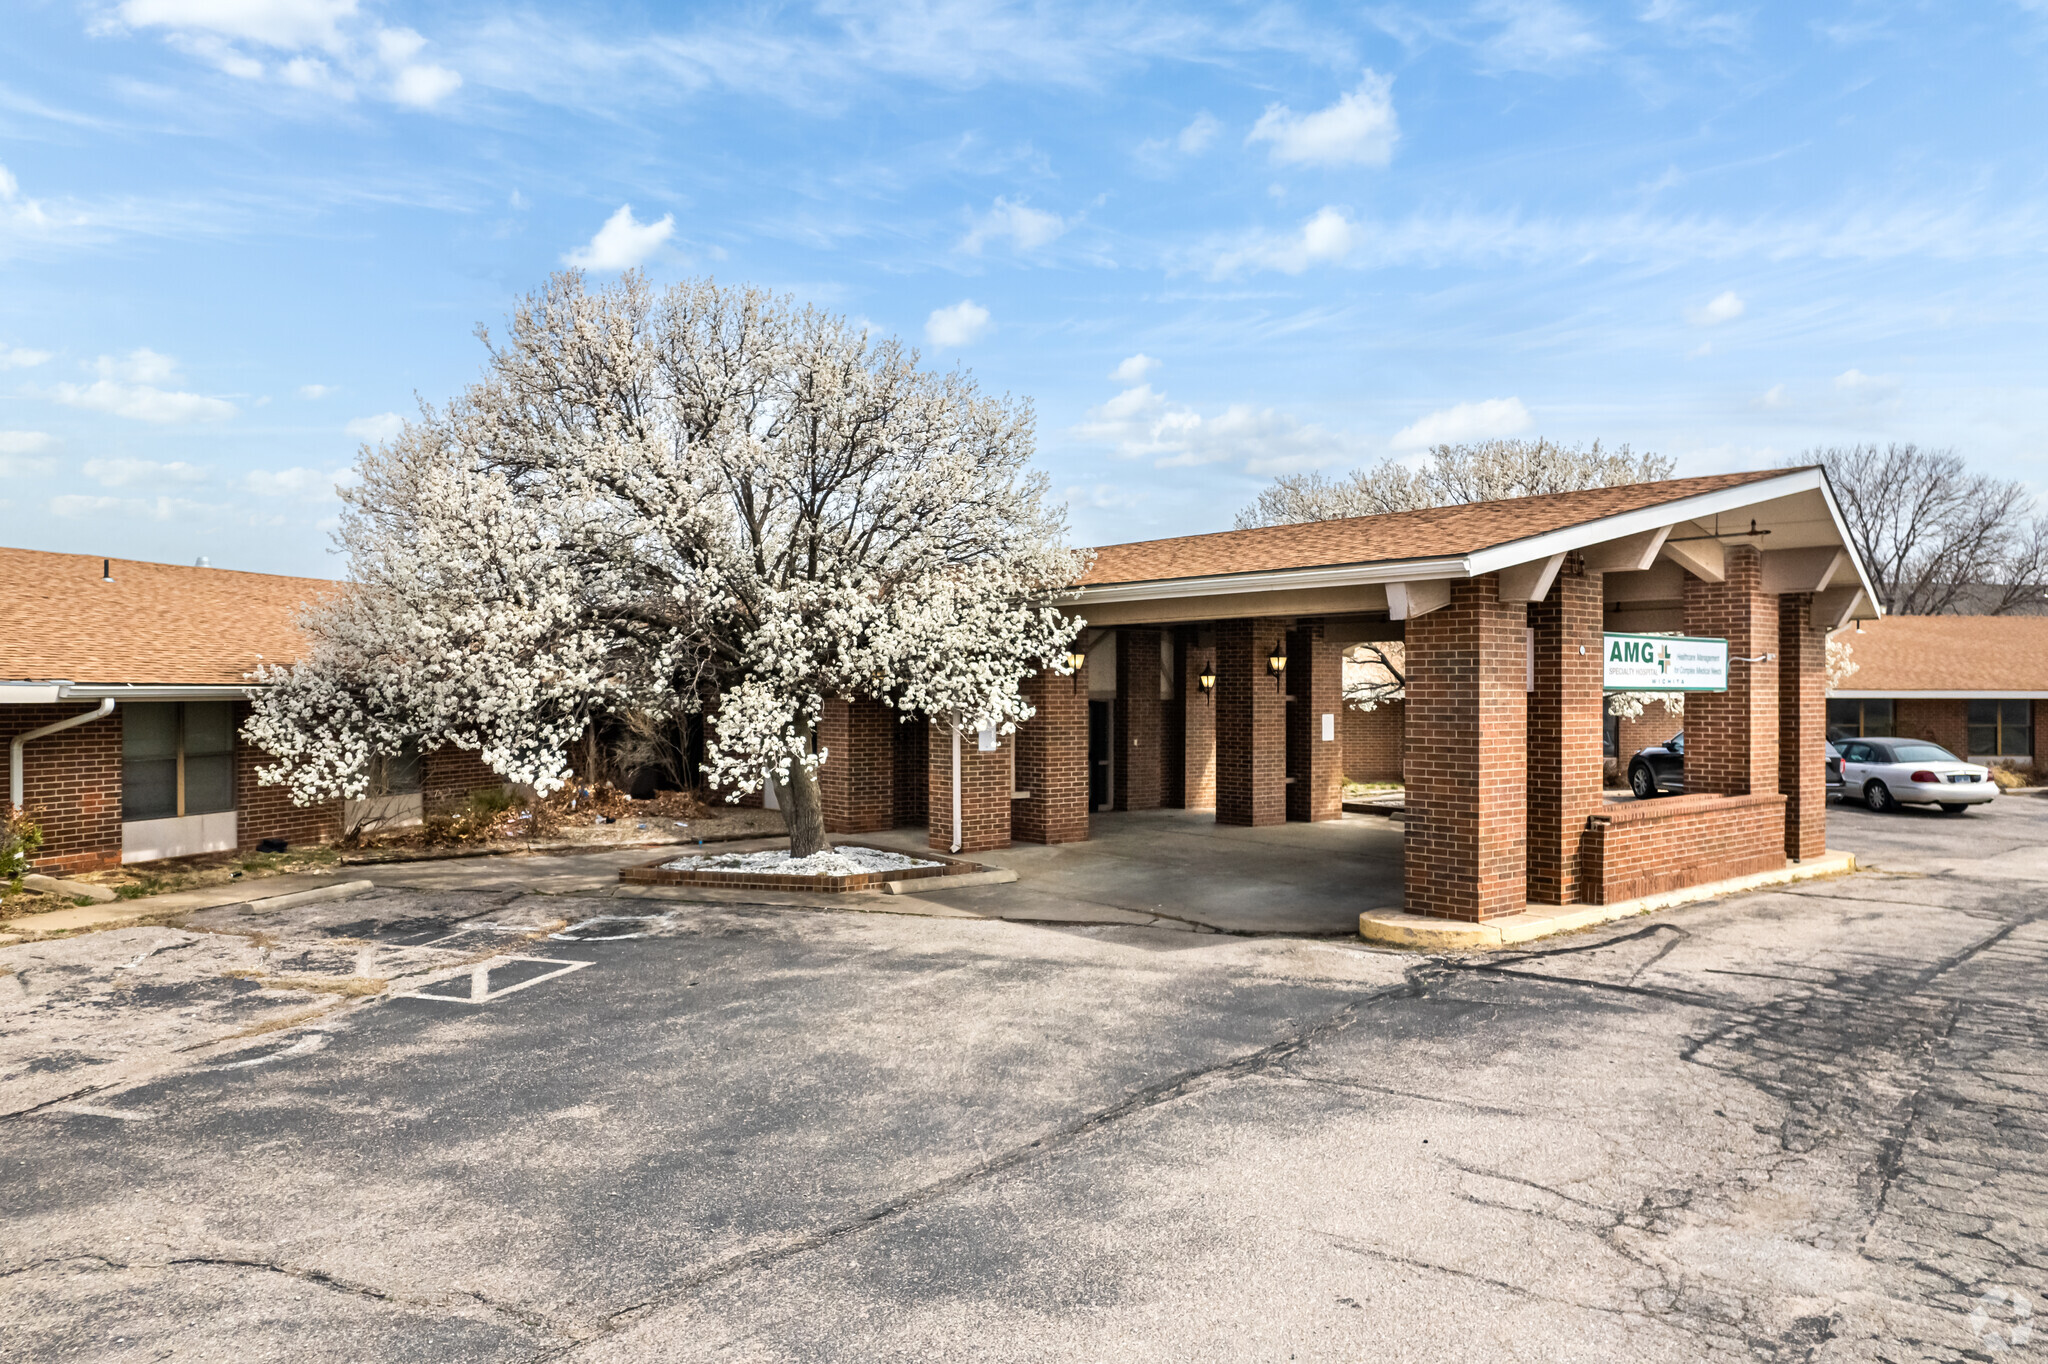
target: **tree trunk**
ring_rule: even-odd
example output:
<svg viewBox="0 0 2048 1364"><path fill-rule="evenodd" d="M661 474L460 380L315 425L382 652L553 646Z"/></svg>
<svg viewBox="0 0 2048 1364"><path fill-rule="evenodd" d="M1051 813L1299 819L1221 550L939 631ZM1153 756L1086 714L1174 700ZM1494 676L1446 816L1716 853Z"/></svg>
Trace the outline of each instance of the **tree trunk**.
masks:
<svg viewBox="0 0 2048 1364"><path fill-rule="evenodd" d="M785 782L770 777L789 830L790 854L793 859L831 850L824 824L821 795L815 775L798 762L792 761L789 766L789 780Z"/></svg>

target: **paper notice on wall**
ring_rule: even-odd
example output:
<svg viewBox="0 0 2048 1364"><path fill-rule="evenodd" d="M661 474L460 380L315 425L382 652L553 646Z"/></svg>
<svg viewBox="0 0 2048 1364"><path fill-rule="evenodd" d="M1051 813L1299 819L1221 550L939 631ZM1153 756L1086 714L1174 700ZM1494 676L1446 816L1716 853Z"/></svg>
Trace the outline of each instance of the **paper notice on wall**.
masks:
<svg viewBox="0 0 2048 1364"><path fill-rule="evenodd" d="M999 747L997 729L992 725L981 728L978 732L978 751L986 752L995 751Z"/></svg>
<svg viewBox="0 0 2048 1364"><path fill-rule="evenodd" d="M1609 691L1727 691L1729 652L1726 639L1715 638L1608 633L1604 638L1603 687Z"/></svg>
<svg viewBox="0 0 2048 1364"><path fill-rule="evenodd" d="M1335 738L1335 718L1333 713L1324 713L1321 717L1321 724L1322 732L1321 737L1323 742L1332 742Z"/></svg>

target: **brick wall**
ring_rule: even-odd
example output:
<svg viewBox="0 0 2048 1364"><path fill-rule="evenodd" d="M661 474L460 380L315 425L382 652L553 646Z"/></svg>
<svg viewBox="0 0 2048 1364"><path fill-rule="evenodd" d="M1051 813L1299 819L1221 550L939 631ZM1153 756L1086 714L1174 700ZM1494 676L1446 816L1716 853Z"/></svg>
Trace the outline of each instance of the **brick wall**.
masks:
<svg viewBox="0 0 2048 1364"><path fill-rule="evenodd" d="M1050 844L1084 841L1089 837L1088 782L1088 687L1085 663L1078 674L1064 676L1049 669L1023 681L1021 692L1037 713L1015 734L1017 786L1030 795L1011 803L1011 836L1014 840Z"/></svg>
<svg viewBox="0 0 2048 1364"><path fill-rule="evenodd" d="M1826 629L1814 623L1811 594L1782 594L1778 606L1778 654L1779 756L1778 789L1786 798L1783 854L1800 861L1826 852L1825 691Z"/></svg>
<svg viewBox="0 0 2048 1364"><path fill-rule="evenodd" d="M1167 807L1197 810L1215 809L1216 799L1215 693L1202 690L1199 679L1205 667L1214 669L1216 652L1213 643L1204 644L1199 628L1190 626L1176 629L1174 663L1177 697L1173 704L1173 721L1168 728L1166 763L1163 769L1162 801Z"/></svg>
<svg viewBox="0 0 2048 1364"><path fill-rule="evenodd" d="M1685 715L1667 712L1661 702L1653 700L1646 704L1641 715L1634 718L1620 717L1617 765L1613 775L1616 786L1625 786L1628 761L1634 754L1647 747L1660 746L1685 728Z"/></svg>
<svg viewBox="0 0 2048 1364"><path fill-rule="evenodd" d="M1118 629L1116 649L1116 695L1113 706L1116 759L1112 765L1112 808L1119 810L1147 810L1160 808L1162 769L1161 632L1155 628Z"/></svg>
<svg viewBox="0 0 2048 1364"><path fill-rule="evenodd" d="M1779 650L1778 597L1763 593L1760 553L1751 545L1732 545L1725 551L1725 581L1713 584L1687 574L1684 585L1684 621L1687 635L1726 638L1730 655L1727 692L1692 692L1686 698L1686 791L1734 795L1777 790L1778 732L1777 668L1771 662L1740 662Z"/></svg>
<svg viewBox="0 0 2048 1364"><path fill-rule="evenodd" d="M1286 632L1287 621L1276 619L1239 619L1221 622L1216 626L1217 682L1215 693L1216 807L1218 823L1241 826L1262 826L1285 823L1286 705L1283 681L1270 675L1268 655Z"/></svg>
<svg viewBox="0 0 2048 1364"><path fill-rule="evenodd" d="M477 752L448 746L422 754L420 768L423 811L428 814L452 813L464 808L472 792L484 789L502 789L506 780L485 763Z"/></svg>
<svg viewBox="0 0 2048 1364"><path fill-rule="evenodd" d="M1452 584L1450 604L1406 623L1408 676L1405 735L1404 885L1408 912L1476 921L1520 911L1526 902L1526 605L1500 603L1496 574Z"/></svg>
<svg viewBox="0 0 2048 1364"><path fill-rule="evenodd" d="M249 850L265 839L283 839L294 847L327 842L341 835L345 809L342 801L326 801L303 807L293 804L286 786L260 784L256 769L273 761L268 754L237 739L235 765L238 847ZM249 702L237 702L234 715L238 733L253 709Z"/></svg>
<svg viewBox="0 0 2048 1364"><path fill-rule="evenodd" d="M1774 791L1742 796L1687 795L1606 805L1589 820L1582 866L1583 900L1593 904L1609 904L1724 879L1778 869L1785 865L1785 796Z"/></svg>
<svg viewBox="0 0 2048 1364"><path fill-rule="evenodd" d="M1002 747L986 752L979 751L976 733L969 731L960 734L961 802L961 851L980 851L1011 845L1011 774L1009 745L1015 736L1005 736ZM935 850L949 850L952 838L952 736L945 726L934 723L928 732L928 845Z"/></svg>
<svg viewBox="0 0 2048 1364"><path fill-rule="evenodd" d="M926 718L898 711L892 734L894 765L893 794L895 827L917 826L927 823L929 788L927 757L932 726Z"/></svg>
<svg viewBox="0 0 2048 1364"><path fill-rule="evenodd" d="M1335 730L1335 719L1342 706L1342 656L1340 648L1325 638L1321 622L1301 622L1288 635L1287 689L1292 698L1286 709L1287 784L1285 790L1287 819L1304 823L1342 818L1342 743ZM1326 742L1322 736L1323 715L1332 717L1332 738Z"/></svg>
<svg viewBox="0 0 2048 1364"><path fill-rule="evenodd" d="M1381 702L1371 712L1346 705L1338 719L1344 752L1344 772L1347 779L1356 782L1400 782L1403 778L1403 738L1405 702Z"/></svg>
<svg viewBox="0 0 2048 1364"><path fill-rule="evenodd" d="M831 698L821 708L817 743L827 756L818 774L825 829L832 834L871 832L895 827L895 745L896 713L876 700Z"/></svg>
<svg viewBox="0 0 2048 1364"><path fill-rule="evenodd" d="M1940 745L1960 757L1968 758L1967 701L1956 699L1900 699L1894 702L1894 729L1897 737L1923 739Z"/></svg>
<svg viewBox="0 0 2048 1364"><path fill-rule="evenodd" d="M1547 597L1527 608L1529 627L1534 630L1534 692L1528 695L1527 748L1527 896L1531 902L1562 905L1579 902L1578 872L1587 817L1602 801L1603 603L1601 574L1586 573L1578 555L1570 555Z"/></svg>
<svg viewBox="0 0 2048 1364"><path fill-rule="evenodd" d="M48 872L75 872L119 864L121 843L121 709L109 716L24 745L24 807L41 825L45 839L35 859L38 869ZM43 706L0 706L0 743L10 742L14 736L94 710L94 706L74 702Z"/></svg>

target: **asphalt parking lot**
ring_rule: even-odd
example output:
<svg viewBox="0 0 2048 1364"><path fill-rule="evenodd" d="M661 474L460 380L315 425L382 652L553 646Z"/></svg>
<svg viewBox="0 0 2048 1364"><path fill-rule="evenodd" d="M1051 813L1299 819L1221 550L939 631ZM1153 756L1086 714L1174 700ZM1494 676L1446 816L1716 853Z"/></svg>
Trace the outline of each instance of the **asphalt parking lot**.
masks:
<svg viewBox="0 0 2048 1364"><path fill-rule="evenodd" d="M2048 1346L2026 1332L2048 1295L2048 802L2026 796L1959 818L1836 807L1829 839L1871 868L1853 877L1706 903L1491 957L1374 952L1353 941L722 906L669 906L461 889L380 891L332 929L395 954L504 924L527 932L503 964L277 1028L80 1104L37 1106L6 1121L0 1147L0 1358L28 1360L1464 1360L2022 1360Z"/></svg>

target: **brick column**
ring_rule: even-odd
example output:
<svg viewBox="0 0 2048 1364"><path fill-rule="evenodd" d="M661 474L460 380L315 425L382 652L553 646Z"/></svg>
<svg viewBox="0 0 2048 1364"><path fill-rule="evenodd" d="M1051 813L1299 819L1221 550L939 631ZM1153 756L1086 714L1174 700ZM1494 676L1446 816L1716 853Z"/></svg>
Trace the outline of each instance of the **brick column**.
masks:
<svg viewBox="0 0 2048 1364"><path fill-rule="evenodd" d="M1222 621L1216 627L1215 755L1217 823L1242 826L1261 826L1285 823L1286 705L1282 682L1270 674L1267 661L1270 651L1286 632L1286 620L1263 618Z"/></svg>
<svg viewBox="0 0 2048 1364"><path fill-rule="evenodd" d="M1527 899L1540 904L1579 904L1581 853L1588 817L1602 805L1603 605L1602 575L1586 572L1577 554L1570 556L1546 599L1529 607L1529 623L1534 632L1535 691L1528 695L1527 737L1528 839Z"/></svg>
<svg viewBox="0 0 2048 1364"><path fill-rule="evenodd" d="M1452 585L1448 606L1407 621L1406 638L1404 881L1408 912L1479 921L1516 912L1525 906L1526 821L1526 605L1500 603L1495 574Z"/></svg>
<svg viewBox="0 0 2048 1364"><path fill-rule="evenodd" d="M1759 552L1750 545L1732 545L1725 552L1725 581L1715 584L1687 575L1684 585L1684 622L1687 635L1725 637L1730 648L1729 687L1725 693L1697 692L1686 695L1684 760L1687 792L1736 795L1777 790L1779 721L1776 665L1767 662L1739 662L1779 651L1778 597L1763 593Z"/></svg>
<svg viewBox="0 0 2048 1364"><path fill-rule="evenodd" d="M968 729L960 734L962 853L1006 847L1011 844L1011 744L1016 736L1003 736L1001 745L993 751L979 752L977 732ZM946 723L934 721L928 731L928 774L929 786L928 847L941 852L950 850L952 835L952 734Z"/></svg>
<svg viewBox="0 0 2048 1364"><path fill-rule="evenodd" d="M1214 667L1215 647L1201 644L1201 633L1196 627L1186 626L1176 629L1174 652L1177 697L1173 721L1168 728L1162 799L1167 808L1214 809L1216 802L1215 748L1215 694L1202 690L1199 679L1204 667Z"/></svg>
<svg viewBox="0 0 2048 1364"><path fill-rule="evenodd" d="M1811 593L1783 594L1778 599L1778 790L1787 797L1785 816L1785 854L1800 861L1826 852L1825 731L1826 727L1825 674L1826 629L1814 622Z"/></svg>
<svg viewBox="0 0 2048 1364"><path fill-rule="evenodd" d="M1146 810L1160 808L1162 764L1161 632L1156 628L1118 629L1116 648L1116 697L1113 704L1115 757L1112 767L1112 808L1116 810Z"/></svg>
<svg viewBox="0 0 2048 1364"><path fill-rule="evenodd" d="M1322 622L1304 622L1288 633L1287 692L1294 698L1287 708L1288 785L1285 792L1287 819L1304 822L1335 820L1342 817L1343 748L1336 722L1342 706L1342 651L1325 637ZM1323 716L1331 718L1330 738L1324 739Z"/></svg>
<svg viewBox="0 0 2048 1364"><path fill-rule="evenodd" d="M825 828L832 834L871 832L895 827L895 730L897 719L895 711L876 700L832 698L825 702L819 720L818 745L827 755L818 775Z"/></svg>
<svg viewBox="0 0 2048 1364"><path fill-rule="evenodd" d="M1011 803L1011 835L1014 840L1051 844L1084 841L1089 837L1088 782L1088 682L1085 662L1079 673L1067 677L1049 669L1023 681L1021 692L1037 713L1015 734L1017 788L1031 794Z"/></svg>

